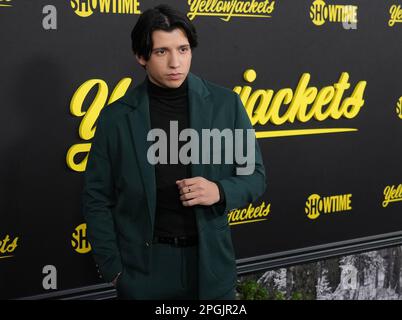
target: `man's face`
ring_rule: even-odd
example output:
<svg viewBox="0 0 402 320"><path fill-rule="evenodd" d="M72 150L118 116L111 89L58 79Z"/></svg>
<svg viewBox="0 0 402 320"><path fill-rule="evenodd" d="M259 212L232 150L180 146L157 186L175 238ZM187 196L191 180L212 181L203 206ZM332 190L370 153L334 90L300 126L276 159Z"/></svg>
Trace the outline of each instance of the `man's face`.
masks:
<svg viewBox="0 0 402 320"><path fill-rule="evenodd" d="M145 66L149 79L155 84L161 87L170 88L178 88L186 78L190 69L192 56L190 44L184 31L180 27L168 32L161 30L157 30L152 33L153 46L149 60L147 61L142 57L137 56L137 60L141 65Z"/></svg>

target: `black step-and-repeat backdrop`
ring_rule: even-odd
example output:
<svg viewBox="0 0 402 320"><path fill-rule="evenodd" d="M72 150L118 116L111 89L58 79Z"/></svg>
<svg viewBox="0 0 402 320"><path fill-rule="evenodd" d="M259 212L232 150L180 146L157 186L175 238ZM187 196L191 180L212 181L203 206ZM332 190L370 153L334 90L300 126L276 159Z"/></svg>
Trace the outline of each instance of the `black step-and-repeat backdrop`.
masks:
<svg viewBox="0 0 402 320"><path fill-rule="evenodd" d="M200 46L193 52L192 73L229 88L239 94L255 129L263 153L267 174L267 191L259 200L242 208L236 208L228 213L239 264L317 252L325 248L342 248L351 244L400 236L402 231L402 2L395 0L380 1L338 0L279 0L185 0L167 2L186 12L198 30ZM81 211L81 197L83 174L100 110L144 80L144 71L137 65L131 52L130 33L140 13L160 2L147 0L83 0L61 1L0 0L0 298L17 298L101 284L86 236L86 227Z"/></svg>

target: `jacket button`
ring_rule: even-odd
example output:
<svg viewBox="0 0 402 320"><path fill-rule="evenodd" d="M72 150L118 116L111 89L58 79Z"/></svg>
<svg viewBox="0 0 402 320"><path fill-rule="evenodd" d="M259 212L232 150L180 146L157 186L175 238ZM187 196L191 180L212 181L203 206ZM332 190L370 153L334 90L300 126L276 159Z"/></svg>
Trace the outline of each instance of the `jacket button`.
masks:
<svg viewBox="0 0 402 320"><path fill-rule="evenodd" d="M147 242L145 243L146 247L149 247L151 245L149 244L151 243Z"/></svg>

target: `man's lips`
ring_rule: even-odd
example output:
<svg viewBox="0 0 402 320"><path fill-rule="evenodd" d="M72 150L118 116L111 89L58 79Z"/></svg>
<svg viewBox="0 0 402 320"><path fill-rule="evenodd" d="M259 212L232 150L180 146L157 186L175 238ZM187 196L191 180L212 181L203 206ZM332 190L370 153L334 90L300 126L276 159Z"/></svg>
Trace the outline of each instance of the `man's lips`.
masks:
<svg viewBox="0 0 402 320"><path fill-rule="evenodd" d="M169 77L167 78L173 79L177 79L181 77L183 75L180 73L173 73L166 75Z"/></svg>

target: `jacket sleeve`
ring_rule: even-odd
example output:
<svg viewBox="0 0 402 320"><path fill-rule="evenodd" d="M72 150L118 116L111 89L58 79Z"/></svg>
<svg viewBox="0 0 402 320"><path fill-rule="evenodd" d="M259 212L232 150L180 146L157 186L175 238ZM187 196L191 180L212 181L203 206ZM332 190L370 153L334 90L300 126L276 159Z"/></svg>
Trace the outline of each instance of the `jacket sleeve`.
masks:
<svg viewBox="0 0 402 320"><path fill-rule="evenodd" d="M114 221L112 214L112 209L115 203L113 178L109 153L108 131L101 113L99 117L95 135L91 147L84 176L84 186L82 194L82 198L83 214L87 224L87 230L88 238L92 248L94 258L105 281L111 282L118 273L122 271L122 266L119 249L117 245Z"/></svg>
<svg viewBox="0 0 402 320"><path fill-rule="evenodd" d="M246 165L250 166L254 166L254 170L250 174L242 175L238 174L236 169L244 167L236 162L236 157L234 157L234 163L235 163L233 175L230 177L219 180L220 185L223 189L225 201L225 208L219 209L223 214L233 209L242 207L254 201L264 193L266 188L266 181L265 170L259 145L254 135L253 143L255 147L255 154L254 161ZM245 130L249 129L253 129L250 120L242 103L238 95L235 93L235 129L241 129ZM247 141L246 136L244 133L242 151L247 151ZM236 145L239 142L235 142Z"/></svg>

